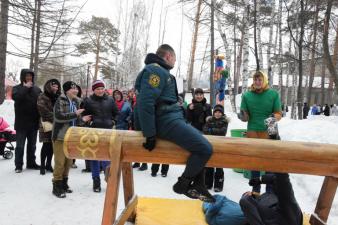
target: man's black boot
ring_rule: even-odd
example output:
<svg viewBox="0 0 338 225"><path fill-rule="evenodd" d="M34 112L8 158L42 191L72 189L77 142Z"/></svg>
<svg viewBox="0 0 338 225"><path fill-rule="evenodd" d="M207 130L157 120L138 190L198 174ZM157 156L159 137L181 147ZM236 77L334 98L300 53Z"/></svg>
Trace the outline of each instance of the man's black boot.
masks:
<svg viewBox="0 0 338 225"><path fill-rule="evenodd" d="M66 193L72 193L73 192L68 185L68 177L64 177L62 181L63 185L63 188Z"/></svg>
<svg viewBox="0 0 338 225"><path fill-rule="evenodd" d="M140 171L144 171L148 169L147 163L142 163L141 167L139 169Z"/></svg>
<svg viewBox="0 0 338 225"><path fill-rule="evenodd" d="M101 192L100 179L100 177L94 177L93 180L93 191L96 192Z"/></svg>
<svg viewBox="0 0 338 225"><path fill-rule="evenodd" d="M174 184L173 188L174 192L178 193L179 194L185 194L185 196L187 192L190 187L190 186L192 182L192 180L184 177L182 176L180 177L179 177L177 182Z"/></svg>
<svg viewBox="0 0 338 225"><path fill-rule="evenodd" d="M216 201L214 197L209 193L205 185L205 173L203 169L194 179L193 182L188 191L188 195L192 196L193 198L197 198L205 202L210 202L212 203Z"/></svg>
<svg viewBox="0 0 338 225"><path fill-rule="evenodd" d="M57 197L60 198L65 198L66 196L66 195L63 188L63 181L61 180L59 181L54 181L53 184L53 189L52 193Z"/></svg>
<svg viewBox="0 0 338 225"><path fill-rule="evenodd" d="M207 202L213 203L216 201L214 197L210 194L204 184L193 183L187 192L187 196L191 196L191 198L197 198L202 201Z"/></svg>
<svg viewBox="0 0 338 225"><path fill-rule="evenodd" d="M139 168L140 167L140 163L137 163L137 162L133 164L132 167L133 168Z"/></svg>
<svg viewBox="0 0 338 225"><path fill-rule="evenodd" d="M221 192L223 190L224 182L224 174L223 170L222 172L217 172L217 169L214 177L214 191L217 192Z"/></svg>

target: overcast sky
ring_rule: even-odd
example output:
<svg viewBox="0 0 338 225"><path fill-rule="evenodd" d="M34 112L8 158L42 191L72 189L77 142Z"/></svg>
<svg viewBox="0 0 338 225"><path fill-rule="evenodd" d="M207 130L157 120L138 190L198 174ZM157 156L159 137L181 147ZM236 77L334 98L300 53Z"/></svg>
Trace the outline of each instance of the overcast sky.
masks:
<svg viewBox="0 0 338 225"><path fill-rule="evenodd" d="M175 49L177 56L177 61L180 57L180 53L182 53L182 65L181 69L185 75L187 68L187 64L189 60L192 36L193 24L187 17L183 16L183 29L181 29L182 14L181 5L177 0L164 0L163 3L162 24L161 35L162 37L165 11L168 8L166 19L165 33L164 38L164 43L170 44ZM80 16L80 20L89 20L92 15L103 17L108 17L116 27L118 23L118 13L120 0L88 0L88 1ZM154 10L152 19L149 45L149 52L155 52L158 46L160 20L161 0L155 0ZM152 0L143 0L148 6L150 12L151 8ZM176 74L179 65L178 61L172 73ZM122 0L124 11L128 0ZM182 48L180 51L181 30L183 31L182 38ZM129 10L130 10L132 3L137 1L129 0ZM189 7L185 7L186 12L188 13ZM193 11L189 13L194 13Z"/></svg>

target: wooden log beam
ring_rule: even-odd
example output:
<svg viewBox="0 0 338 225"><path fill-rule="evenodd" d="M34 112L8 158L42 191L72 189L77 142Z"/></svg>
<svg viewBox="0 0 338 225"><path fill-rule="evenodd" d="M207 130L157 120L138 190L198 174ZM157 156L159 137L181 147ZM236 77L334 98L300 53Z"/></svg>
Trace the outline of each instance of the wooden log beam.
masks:
<svg viewBox="0 0 338 225"><path fill-rule="evenodd" d="M255 170L264 170L274 172L284 172L327 176L338 177L338 145L303 142L280 141L256 139L238 138L228 138L216 136L205 136L213 146L214 152L207 165L212 167L233 168L239 168ZM122 149L121 156L123 162L139 162L156 163L179 164L185 164L189 153L173 143L161 140L158 140L156 147L152 152L145 150L142 146L144 138L140 132L132 131L122 131L90 128L72 127L66 133L64 144L64 149L65 153L68 158L104 160L110 160L114 155L114 150L117 142L121 142Z"/></svg>

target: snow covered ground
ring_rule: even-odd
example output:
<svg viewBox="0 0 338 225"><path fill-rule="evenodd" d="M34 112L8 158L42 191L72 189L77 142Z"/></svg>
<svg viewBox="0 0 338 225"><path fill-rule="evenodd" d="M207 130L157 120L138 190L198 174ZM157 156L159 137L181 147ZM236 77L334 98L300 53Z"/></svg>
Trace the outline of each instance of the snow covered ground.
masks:
<svg viewBox="0 0 338 225"><path fill-rule="evenodd" d="M101 193L93 193L92 188L92 182L90 173L80 173L84 166L84 160L77 161L78 169L71 169L69 181L74 193L68 194L66 199L57 199L51 194L52 186L51 182L52 174L48 173L44 176L39 175L39 171L25 170L20 174L14 174L14 159L6 160L0 157L0 225L93 225L100 224L101 220L105 191L105 186ZM308 120L296 121L285 118L279 123L280 132L282 140L301 141L307 141L325 143L338 144L338 117L310 116ZM150 171L141 172L134 169L135 190L139 196L150 196L172 198L185 198L180 195L176 195L172 190L172 186L183 170L183 166L171 166L167 178L159 176L154 178L150 176ZM317 199L324 177L292 174L291 177L296 197L303 211L310 213L314 211ZM225 169L225 184L222 194L226 195L237 202L244 191L250 190L247 179L243 178L242 174L236 173L229 169ZM14 117L13 102L7 101L0 106L0 115L13 125ZM328 223L330 225L338 225L338 200L336 196L332 207ZM235 114L227 113L231 118L229 129L245 128L246 124L239 121ZM124 208L122 192L120 190L118 213ZM37 162L39 162L40 142L37 146Z"/></svg>

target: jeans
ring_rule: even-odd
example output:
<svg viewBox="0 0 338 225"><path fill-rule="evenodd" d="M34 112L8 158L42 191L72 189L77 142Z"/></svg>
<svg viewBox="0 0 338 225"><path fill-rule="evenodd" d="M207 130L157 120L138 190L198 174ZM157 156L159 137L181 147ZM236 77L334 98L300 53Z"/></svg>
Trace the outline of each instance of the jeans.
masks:
<svg viewBox="0 0 338 225"><path fill-rule="evenodd" d="M103 161L91 160L90 162L91 168L92 178L99 177L100 175L100 170L101 164L104 171L109 164L110 166L110 161Z"/></svg>
<svg viewBox="0 0 338 225"><path fill-rule="evenodd" d="M37 134L38 130L32 128L30 129L20 129L16 130L16 138L15 159L15 166L17 167L21 167L22 169L23 163L24 149L27 138L27 143L26 166L32 166L36 164L35 160L36 158L35 154L36 148Z"/></svg>

